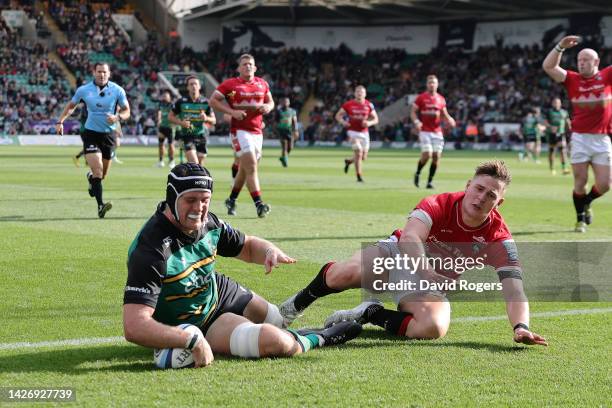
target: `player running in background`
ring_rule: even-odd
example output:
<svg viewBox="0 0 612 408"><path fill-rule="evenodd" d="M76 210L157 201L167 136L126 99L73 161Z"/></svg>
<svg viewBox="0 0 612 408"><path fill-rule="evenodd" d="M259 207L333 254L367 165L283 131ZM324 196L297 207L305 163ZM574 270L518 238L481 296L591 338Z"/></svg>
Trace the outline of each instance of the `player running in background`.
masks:
<svg viewBox="0 0 612 408"><path fill-rule="evenodd" d="M255 76L256 69L254 56L248 54L242 54L238 60L238 68L239 76L226 80L218 86L211 98L211 107L232 117L230 131L232 146L239 161L239 168L229 197L225 202L229 215L236 215L236 201L244 185L246 184L256 208L258 217L263 218L270 212L270 206L264 203L262 199L258 171L258 163L262 155L263 137L262 131L263 115L270 113L274 108L274 103L267 82L261 78Z"/></svg>
<svg viewBox="0 0 612 408"><path fill-rule="evenodd" d="M79 87L62 112L56 124L56 133L63 135L63 123L72 113L81 100L85 103L88 113L84 131L81 136L84 147L86 160L91 170L87 174L89 196L95 197L98 207L98 217L103 218L112 207L112 202L103 202L103 190L102 181L107 175L111 165L112 154L117 144L116 133L120 119L127 120L130 115L130 109L124 89L115 83L109 80L111 72L108 63L100 62L94 64L94 80Z"/></svg>
<svg viewBox="0 0 612 408"><path fill-rule="evenodd" d="M186 81L186 85L189 95L181 98L175 102L172 110L168 116L169 122L181 126L179 131L185 153L187 162L203 164L207 155L207 138L209 134L209 128L215 125L216 121L216 117L209 104L209 100L200 93L201 89L200 80L195 76L189 76Z"/></svg>
<svg viewBox="0 0 612 408"><path fill-rule="evenodd" d="M288 97L283 97L280 101L280 106L276 112L277 133L281 144L281 156L279 159L284 168L288 166L288 156L292 149L294 140L297 138L297 115L295 110L290 107L290 101Z"/></svg>
<svg viewBox="0 0 612 408"><path fill-rule="evenodd" d="M158 137L158 150L159 156L158 167L164 167L165 143L166 141L168 145L168 165L171 170L175 166L174 157L175 152L174 137L174 131L169 120L169 115L173 107L171 94L169 90L163 90L157 113Z"/></svg>
<svg viewBox="0 0 612 408"><path fill-rule="evenodd" d="M552 101L552 108L548 111L546 121L549 150L548 158L551 174L555 175L556 171L554 167L554 161L555 151L559 150L562 172L565 175L570 173L570 170L566 167L567 155L567 151L566 130L570 128L571 124L569 118L568 112L564 109L562 107L560 98L554 98Z"/></svg>
<svg viewBox="0 0 612 408"><path fill-rule="evenodd" d="M447 111L445 97L437 92L439 83L436 75L428 75L426 82L427 91L418 95L413 104L410 115L412 121L418 133L421 150L421 155L417 165L417 170L414 176L414 183L417 188L419 187L420 175L421 171L430 159L432 160L429 170L427 189L434 189L432 182L434 177L442 154L444 143L444 138L441 127L442 119L451 127L456 127L456 122Z"/></svg>
<svg viewBox="0 0 612 408"><path fill-rule="evenodd" d="M579 36L566 36L549 52L542 64L544 70L554 81L564 84L572 105L571 138L570 161L572 165L574 179L573 200L577 218L575 231L581 233L586 232L587 225L591 224L593 215L591 205L594 200L607 192L612 182L612 146L609 135L612 118L612 67L609 66L600 71L599 66L600 60L596 51L588 48L582 49L577 55L578 72L563 69L559 66L564 50L575 46L581 41ZM588 170L590 164L596 180L587 195Z"/></svg>
<svg viewBox="0 0 612 408"><path fill-rule="evenodd" d="M519 160L522 160L531 157L534 162L540 163L541 139L542 132L545 128L539 107L530 108L523 120L521 130L524 143L524 151L519 153Z"/></svg>
<svg viewBox="0 0 612 408"><path fill-rule="evenodd" d="M479 164L464 191L435 195L424 198L411 212L402 231L398 230L388 239L359 251L346 261L326 263L309 285L280 305L279 309L287 326L318 298L352 288L373 289L373 279L387 280L389 284L402 285L413 281L417 286L411 291L406 285L392 292L397 310L388 310L379 301L366 301L354 309L336 312L327 319L326 326L345 320L378 325L391 334L418 339L433 339L445 336L450 323L450 305L443 291L422 288L421 281L441 283L458 279L464 271L457 271L444 265L434 269L427 260L414 269L386 266L380 275L375 269L376 259L389 260L402 256L414 259L436 258L441 259L481 259L482 264L493 266L501 283L508 318L515 342L546 345L545 339L529 330L529 305L523 289L522 271L512 236L497 208L503 203L506 189L512 178L503 162L495 160Z"/></svg>
<svg viewBox="0 0 612 408"><path fill-rule="evenodd" d="M354 163L357 180L359 182L363 182L362 173L362 162L366 160L370 145L370 138L368 128L377 124L379 120L373 104L366 99L366 90L364 86L358 85L354 91L354 99L345 102L336 114L335 118L342 126L346 128L348 137L351 142L353 151L353 158L345 159L344 172L347 174L350 164Z"/></svg>

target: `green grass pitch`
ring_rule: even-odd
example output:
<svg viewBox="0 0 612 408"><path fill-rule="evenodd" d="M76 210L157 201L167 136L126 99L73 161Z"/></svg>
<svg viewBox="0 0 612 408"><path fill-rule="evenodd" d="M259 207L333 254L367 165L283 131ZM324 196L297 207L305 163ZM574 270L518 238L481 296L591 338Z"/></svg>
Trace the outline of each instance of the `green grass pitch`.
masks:
<svg viewBox="0 0 612 408"><path fill-rule="evenodd" d="M156 168L156 148L123 147L118 151L124 165L114 165L105 184L105 197L115 203L105 220L97 219L95 201L86 194L85 168L76 169L69 158L79 147L0 147L0 269L3 283L0 287L0 387L74 387L78 406L469 406L609 406L612 365L612 303L571 303L531 302L531 312L536 314L569 310L569 314L532 317L531 327L549 340L549 348L514 345L507 320L470 320L465 317L505 315L503 302L453 302L451 327L446 338L436 341L409 341L388 337L378 328L367 326L360 338L344 346L317 350L292 359L243 360L218 356L210 368L194 370L155 370L151 351L122 341L121 310L128 244L164 195L167 169ZM343 174L343 158L351 153L348 149L295 149L286 169L280 166L277 149L265 148L260 173L264 200L273 206L267 219L258 219L249 195L244 191L238 201L238 215L228 220L222 203L230 191L230 148L212 148L207 164L216 180L212 210L246 233L270 239L299 261L296 265L284 266L265 277L262 266L248 265L232 259L219 259L217 268L276 304L309 282L324 261L349 257L364 242L373 242L402 226L410 209L431 191L413 187L411 181L419 152L412 150L373 150L365 165L364 184L355 183L354 173ZM495 156L506 159L514 177L501 210L517 241L558 241L577 240L612 241L612 193L594 202L595 222L584 235L572 232L575 219L571 202L572 176L550 176L547 164L519 163L514 154L483 152L446 152L435 179L436 192L461 190L479 162ZM359 291L350 291L315 302L296 326L319 326L332 310L354 306L360 299ZM78 344L41 343L77 338ZM571 314L575 308L593 313ZM14 346L21 342L32 343L27 347Z"/></svg>

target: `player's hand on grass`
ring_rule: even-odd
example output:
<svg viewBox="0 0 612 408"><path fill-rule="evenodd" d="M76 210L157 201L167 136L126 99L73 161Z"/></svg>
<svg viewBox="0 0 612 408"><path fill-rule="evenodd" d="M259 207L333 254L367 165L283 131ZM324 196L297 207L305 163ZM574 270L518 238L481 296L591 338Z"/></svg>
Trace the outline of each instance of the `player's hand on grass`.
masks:
<svg viewBox="0 0 612 408"><path fill-rule="evenodd" d="M266 274L269 274L272 270L272 268L277 268L281 264L290 264L298 262L295 259L288 256L283 251L276 247L269 247L266 251L264 265Z"/></svg>
<svg viewBox="0 0 612 408"><path fill-rule="evenodd" d="M233 110L231 114L232 118L238 120L242 120L246 118L247 114L245 111L239 110Z"/></svg>
<svg viewBox="0 0 612 408"><path fill-rule="evenodd" d="M194 359L195 364L195 368L209 366L213 362L214 358L211 348L207 340L203 336L201 339L192 350L192 355Z"/></svg>
<svg viewBox="0 0 612 408"><path fill-rule="evenodd" d="M581 39L581 37L580 36L570 35L570 36L563 37L559 43L559 46L566 49L569 48L573 47L580 43Z"/></svg>
<svg viewBox="0 0 612 408"><path fill-rule="evenodd" d="M530 331L523 328L518 328L515 330L513 338L516 343L521 343L529 345L539 345L548 346L547 340L541 336L536 333Z"/></svg>

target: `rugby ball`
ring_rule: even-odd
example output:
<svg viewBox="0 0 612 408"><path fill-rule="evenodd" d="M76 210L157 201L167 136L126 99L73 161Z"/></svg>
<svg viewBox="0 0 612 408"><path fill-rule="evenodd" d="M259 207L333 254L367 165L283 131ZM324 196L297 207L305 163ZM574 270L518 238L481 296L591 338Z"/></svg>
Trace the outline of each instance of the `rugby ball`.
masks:
<svg viewBox="0 0 612 408"><path fill-rule="evenodd" d="M194 362L191 350L183 348L165 348L163 349L154 349L154 362L157 367L163 369L174 368L172 369L194 367ZM189 324L182 324L177 327L192 333L197 333L203 337L201 330L196 326Z"/></svg>

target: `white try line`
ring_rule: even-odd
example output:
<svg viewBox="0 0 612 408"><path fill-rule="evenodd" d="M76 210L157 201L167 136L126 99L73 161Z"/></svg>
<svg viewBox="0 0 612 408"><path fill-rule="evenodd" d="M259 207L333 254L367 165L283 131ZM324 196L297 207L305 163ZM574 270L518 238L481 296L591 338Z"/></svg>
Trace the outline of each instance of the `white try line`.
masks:
<svg viewBox="0 0 612 408"><path fill-rule="evenodd" d="M32 342L0 343L0 350L27 349L50 348L58 348L68 346L80 346L110 344L117 344L126 342L123 336L118 336L114 337L106 337L90 338L72 339L53 341ZM529 316L533 318L542 318L564 316L608 313L612 313L612 308L596 308L592 309L580 309L533 313ZM489 321L506 320L508 316L502 315L497 316L475 316L454 318L450 321L453 323L460 323Z"/></svg>

